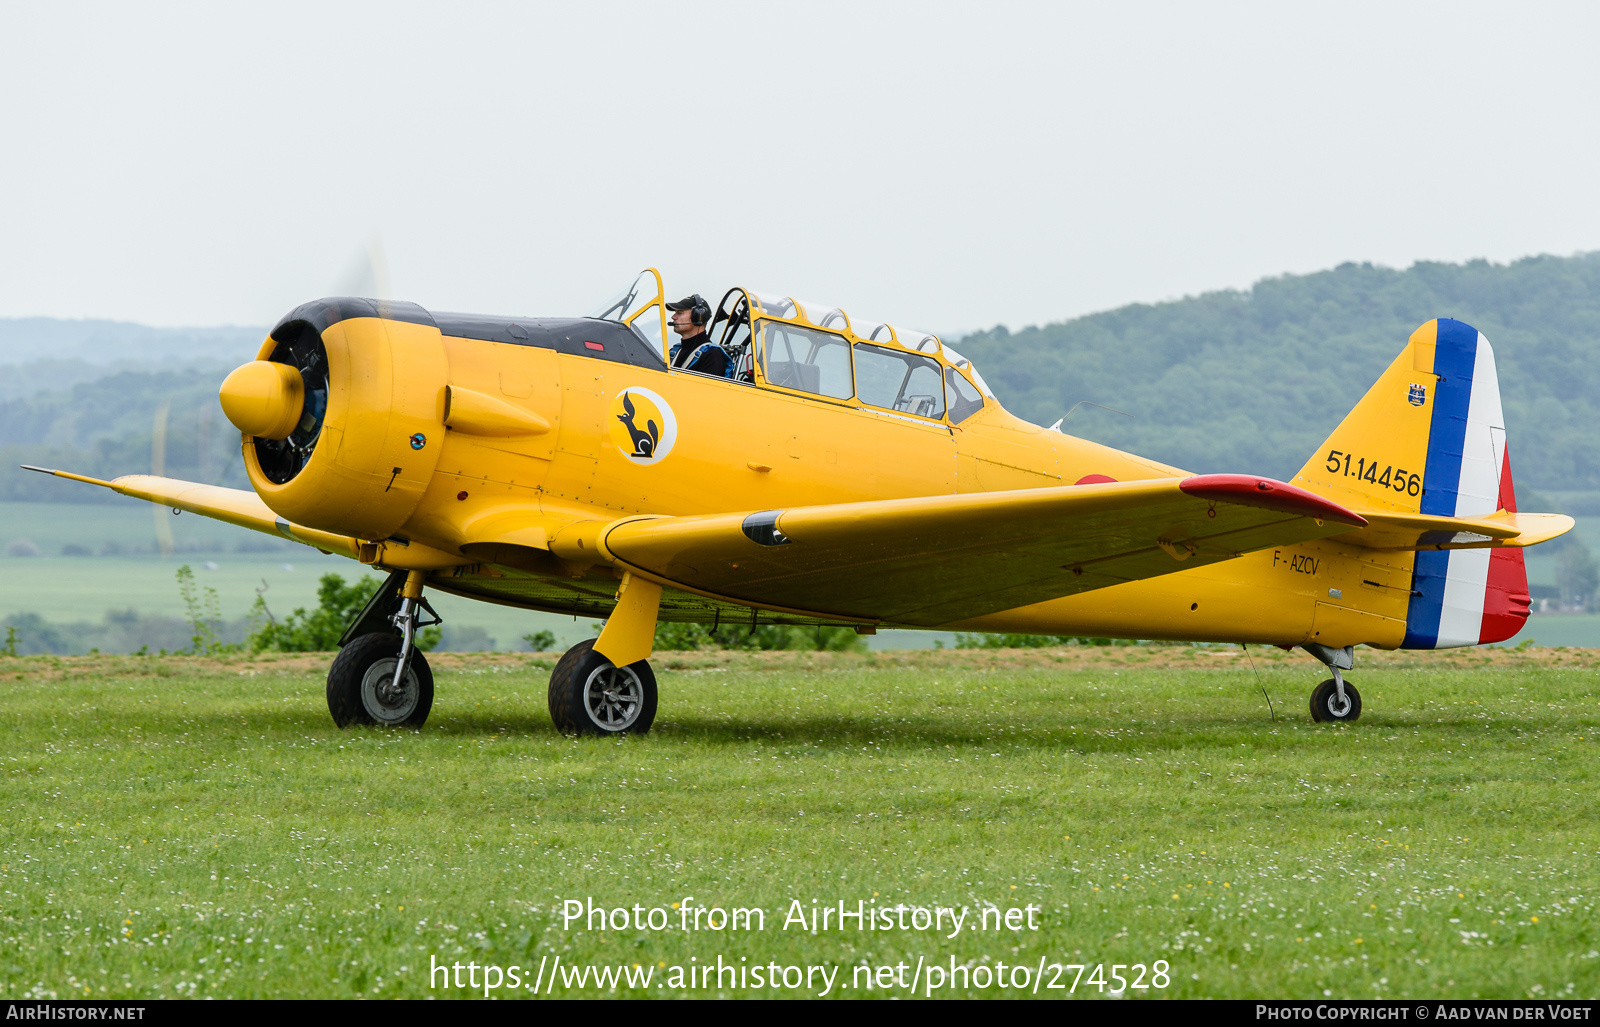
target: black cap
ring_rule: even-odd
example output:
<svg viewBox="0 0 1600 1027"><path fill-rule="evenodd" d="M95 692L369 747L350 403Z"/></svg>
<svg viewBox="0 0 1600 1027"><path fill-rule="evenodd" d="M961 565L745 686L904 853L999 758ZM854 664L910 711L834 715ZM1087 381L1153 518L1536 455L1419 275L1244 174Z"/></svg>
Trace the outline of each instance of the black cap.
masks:
<svg viewBox="0 0 1600 1027"><path fill-rule="evenodd" d="M675 311L691 311L691 323L697 326L705 325L711 316L711 309L705 299L699 294L693 294L675 303L667 303L666 308Z"/></svg>

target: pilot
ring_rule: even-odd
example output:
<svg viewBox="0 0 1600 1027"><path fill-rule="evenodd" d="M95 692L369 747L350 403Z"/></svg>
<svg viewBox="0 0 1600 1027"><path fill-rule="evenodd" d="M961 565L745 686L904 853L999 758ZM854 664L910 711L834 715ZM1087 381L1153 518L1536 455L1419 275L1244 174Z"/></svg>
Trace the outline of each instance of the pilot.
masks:
<svg viewBox="0 0 1600 1027"><path fill-rule="evenodd" d="M694 294L677 302L666 304L668 310L672 311L670 322L673 331L679 336L679 341L671 348L671 363L673 367L726 378L729 368L729 359L726 351L712 342L705 328L711 316L711 309L707 301L699 294Z"/></svg>

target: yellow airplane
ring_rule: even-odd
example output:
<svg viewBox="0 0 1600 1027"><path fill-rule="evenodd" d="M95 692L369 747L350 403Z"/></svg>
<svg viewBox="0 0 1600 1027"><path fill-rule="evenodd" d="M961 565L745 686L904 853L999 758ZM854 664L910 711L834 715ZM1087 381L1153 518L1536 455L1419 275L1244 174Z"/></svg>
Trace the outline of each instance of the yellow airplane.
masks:
<svg viewBox="0 0 1600 1027"><path fill-rule="evenodd" d="M568 733L647 732L657 711L657 686L648 662L658 621L948 629L1301 646L1333 670L1310 700L1315 720L1354 721L1362 709L1358 691L1343 679L1356 647L1425 649L1503 641L1521 628L1531 604L1520 549L1570 530L1570 517L1517 512L1492 349L1477 330L1448 318L1427 322L1291 483L1240 474L1198 475L1022 421L1002 408L971 363L932 335L852 319L840 309L738 288L690 313L717 352L718 376L675 367L660 273L650 268L595 318L523 319L432 313L414 304L346 298L309 302L289 313L219 390L224 413L240 431L252 492L139 474L109 481L33 468L301 542L388 572L387 582L348 630L327 678L328 705L336 723L420 727L433 703L432 676L412 637L430 614L425 588L528 609L606 618L597 639L571 647L552 670L547 703L556 726Z"/></svg>

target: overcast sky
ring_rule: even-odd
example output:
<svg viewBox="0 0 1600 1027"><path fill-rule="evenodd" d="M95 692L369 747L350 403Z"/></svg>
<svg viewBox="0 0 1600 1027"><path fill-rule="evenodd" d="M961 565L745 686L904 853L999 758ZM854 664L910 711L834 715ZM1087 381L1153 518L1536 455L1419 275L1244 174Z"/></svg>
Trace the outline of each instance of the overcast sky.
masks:
<svg viewBox="0 0 1600 1027"><path fill-rule="evenodd" d="M673 295L744 284L840 305L853 313L946 333L1004 323L1015 327L1363 260L1402 267L1416 260L1506 259L1600 249L1600 4L1003 4L549 4L0 5L0 316L108 317L161 325L267 324L297 302L346 289L353 257L380 237L395 295L438 309L529 315L582 313L648 263L661 267Z"/></svg>

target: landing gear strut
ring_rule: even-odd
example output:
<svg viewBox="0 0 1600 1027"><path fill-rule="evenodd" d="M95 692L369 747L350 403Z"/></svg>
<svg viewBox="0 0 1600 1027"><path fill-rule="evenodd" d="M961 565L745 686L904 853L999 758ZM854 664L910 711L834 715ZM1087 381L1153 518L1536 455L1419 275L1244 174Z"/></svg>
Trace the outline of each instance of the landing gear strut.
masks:
<svg viewBox="0 0 1600 1027"><path fill-rule="evenodd" d="M1335 649L1316 643L1306 643L1303 648L1331 669L1333 677L1320 683L1313 691L1310 702L1311 718L1317 722L1352 722L1359 718L1362 707L1360 694L1354 686L1344 680L1341 671L1353 668L1353 646Z"/></svg>
<svg viewBox="0 0 1600 1027"><path fill-rule="evenodd" d="M420 728L427 718L433 698L433 681L426 659L415 647L415 630L441 622L421 595L423 574L414 572L393 576L368 605L352 630L389 620L393 631L369 631L345 640L328 673L327 702L336 725L343 727L359 724ZM382 607L398 598L398 608L392 615L383 616ZM425 612L432 620L422 620L418 611Z"/></svg>

